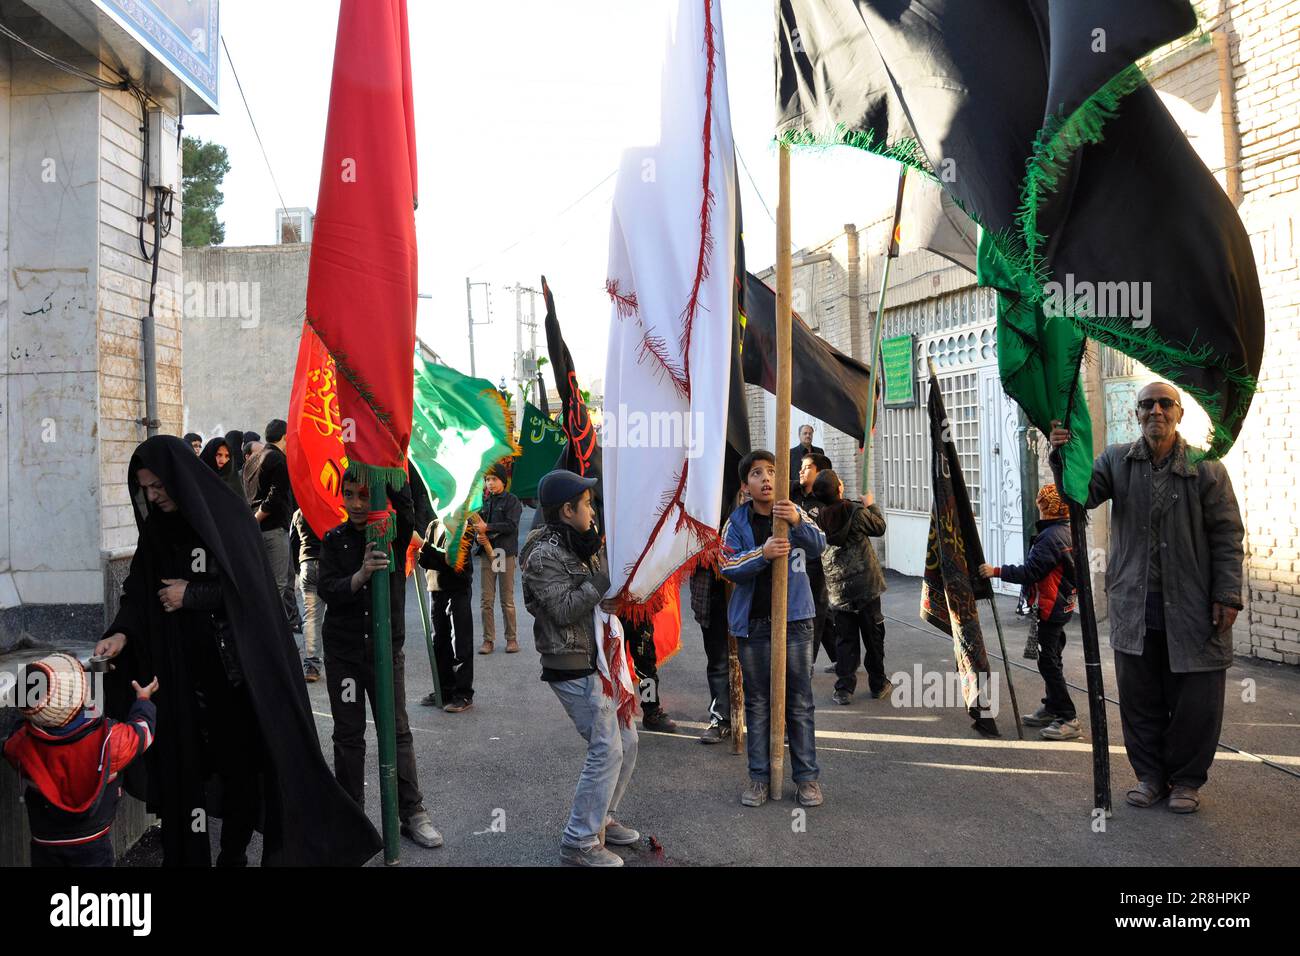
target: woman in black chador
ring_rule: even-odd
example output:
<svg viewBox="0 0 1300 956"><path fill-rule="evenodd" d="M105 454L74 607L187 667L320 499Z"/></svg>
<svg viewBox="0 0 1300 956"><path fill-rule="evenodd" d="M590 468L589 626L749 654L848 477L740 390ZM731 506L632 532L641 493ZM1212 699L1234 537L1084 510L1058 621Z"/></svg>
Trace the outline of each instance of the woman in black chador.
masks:
<svg viewBox="0 0 1300 956"><path fill-rule="evenodd" d="M219 865L243 865L253 829L263 831L263 865L361 865L381 848L380 836L361 810L340 788L322 757L297 654L255 520L244 502L223 490L223 480L179 438L157 435L137 447L128 468L128 482L140 537L123 590L120 610L95 652L116 657L108 684L109 711L114 711L115 690L145 676L159 678L157 737L139 771L126 774L126 787L161 818L165 865L210 865L207 817L222 818Z"/></svg>

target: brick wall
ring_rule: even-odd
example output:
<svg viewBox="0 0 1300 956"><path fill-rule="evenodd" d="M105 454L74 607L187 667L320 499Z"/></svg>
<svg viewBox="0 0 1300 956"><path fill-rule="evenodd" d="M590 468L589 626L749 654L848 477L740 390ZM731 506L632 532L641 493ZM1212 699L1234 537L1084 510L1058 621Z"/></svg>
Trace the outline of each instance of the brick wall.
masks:
<svg viewBox="0 0 1300 956"><path fill-rule="evenodd" d="M1225 459L1242 509L1246 530L1246 606L1233 633L1238 653L1300 665L1300 497L1294 476L1300 463L1300 376L1296 368L1300 350L1300 71L1300 3L1271 0L1218 0L1197 5L1202 15L1202 35L1159 52L1146 67L1152 82L1200 155L1236 205L1252 241L1266 311L1267 337L1257 396L1236 446Z"/></svg>

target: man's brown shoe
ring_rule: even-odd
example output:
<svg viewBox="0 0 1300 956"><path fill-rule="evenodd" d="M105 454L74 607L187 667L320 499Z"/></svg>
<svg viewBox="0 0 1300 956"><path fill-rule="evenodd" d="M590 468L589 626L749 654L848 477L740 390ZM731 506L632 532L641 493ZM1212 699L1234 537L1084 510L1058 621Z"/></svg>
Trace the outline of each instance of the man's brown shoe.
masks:
<svg viewBox="0 0 1300 956"><path fill-rule="evenodd" d="M491 654L494 650L494 646L493 642L483 642L478 651L479 654L484 655Z"/></svg>
<svg viewBox="0 0 1300 956"><path fill-rule="evenodd" d="M1168 810L1177 813L1195 813L1199 808L1199 797L1198 788L1182 785L1176 785L1171 790L1168 801Z"/></svg>
<svg viewBox="0 0 1300 956"><path fill-rule="evenodd" d="M1136 785L1128 790L1126 794L1126 800L1130 805L1141 808L1148 808L1163 799L1169 792L1169 787L1161 786L1151 781L1140 781Z"/></svg>
<svg viewBox="0 0 1300 956"><path fill-rule="evenodd" d="M518 642L514 639L508 639L505 649L505 653L511 654L514 653L518 653L520 649Z"/></svg>

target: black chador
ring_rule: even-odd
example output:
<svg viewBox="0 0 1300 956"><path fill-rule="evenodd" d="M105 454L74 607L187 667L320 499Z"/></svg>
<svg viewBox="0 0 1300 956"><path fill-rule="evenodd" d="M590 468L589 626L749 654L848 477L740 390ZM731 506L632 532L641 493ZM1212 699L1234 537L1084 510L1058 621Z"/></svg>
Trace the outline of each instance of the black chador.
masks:
<svg viewBox="0 0 1300 956"><path fill-rule="evenodd" d="M165 865L210 865L208 818L222 819L220 865L241 865L254 828L263 831L263 865L360 865L382 847L376 829L336 783L322 756L296 650L257 526L246 504L228 491L223 479L174 436L155 436L137 447L128 469L128 483L140 537L123 590L120 610L105 635L124 634L128 640L109 676L109 713L129 703L130 681L159 678L157 736L143 763L127 772L126 787L161 818ZM186 581L183 599L170 611L164 605L164 578ZM151 501L139 478L144 468L160 483L166 500Z"/></svg>

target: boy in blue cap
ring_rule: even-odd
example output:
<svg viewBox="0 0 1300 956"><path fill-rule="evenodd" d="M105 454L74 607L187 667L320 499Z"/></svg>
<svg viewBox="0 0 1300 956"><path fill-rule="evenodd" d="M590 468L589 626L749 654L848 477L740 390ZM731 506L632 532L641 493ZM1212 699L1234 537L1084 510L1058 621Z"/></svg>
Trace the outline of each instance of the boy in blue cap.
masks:
<svg viewBox="0 0 1300 956"><path fill-rule="evenodd" d="M560 847L561 862L570 866L621 867L624 861L605 847L635 845L641 834L617 821L614 816L635 768L638 738L634 721L619 718L617 681L606 682L601 673L595 611L611 585L601 556L602 540L594 521L592 490L597 480L557 469L542 477L537 490L545 524L530 532L520 553L525 607L534 617L534 640L542 662L541 679L549 684L588 746L588 750Z"/></svg>

